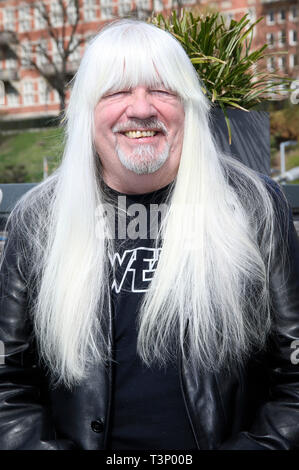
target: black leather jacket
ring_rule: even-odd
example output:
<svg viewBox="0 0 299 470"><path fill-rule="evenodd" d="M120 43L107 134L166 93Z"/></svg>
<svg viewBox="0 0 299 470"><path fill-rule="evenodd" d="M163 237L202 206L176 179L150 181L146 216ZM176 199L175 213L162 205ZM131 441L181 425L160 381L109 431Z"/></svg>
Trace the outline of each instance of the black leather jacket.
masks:
<svg viewBox="0 0 299 470"><path fill-rule="evenodd" d="M284 236L288 237L290 260L288 264L282 264L277 257L271 270L271 291L275 322L267 350L252 357L243 369L236 369L230 373L207 374L200 377L197 384L186 363L179 363L182 392L196 441L199 449L293 449L299 447L299 365L296 360L296 350L299 346L294 340L299 340L299 251L298 240L292 221L284 230ZM1 272L0 283L0 337L5 349L5 363L0 365L0 449L104 449L107 438L108 423L111 398L112 367L95 367L89 370L86 380L71 391L61 386L50 390L46 373L38 366L31 321L28 317L26 281L22 261L11 236ZM112 322L110 317L107 334L112 338ZM280 289L283 277L286 281L283 293Z"/></svg>

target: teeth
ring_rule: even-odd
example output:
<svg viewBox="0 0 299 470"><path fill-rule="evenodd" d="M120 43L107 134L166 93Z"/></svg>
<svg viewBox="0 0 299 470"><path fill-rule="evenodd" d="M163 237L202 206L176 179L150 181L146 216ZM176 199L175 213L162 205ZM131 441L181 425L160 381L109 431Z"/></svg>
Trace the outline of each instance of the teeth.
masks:
<svg viewBox="0 0 299 470"><path fill-rule="evenodd" d="M151 137L157 134L156 133L155 131L142 131L136 130L138 131L131 131L125 132L125 135L130 138L136 138L147 137Z"/></svg>

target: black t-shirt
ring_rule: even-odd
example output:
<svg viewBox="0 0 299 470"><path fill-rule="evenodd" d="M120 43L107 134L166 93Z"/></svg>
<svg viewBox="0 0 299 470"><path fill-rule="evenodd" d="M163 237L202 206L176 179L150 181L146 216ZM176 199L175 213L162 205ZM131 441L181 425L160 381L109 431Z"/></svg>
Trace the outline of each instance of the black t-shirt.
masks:
<svg viewBox="0 0 299 470"><path fill-rule="evenodd" d="M136 323L140 302L150 283L158 262L160 248L156 248L149 228L151 205L164 203L167 187L144 195L125 195L109 189L109 195L115 199L121 197L121 204L132 208L133 212L139 207L131 204L142 204L143 216L137 212L124 218L127 230L134 239L128 237L116 240L114 257L110 261L113 272L111 289L113 309L114 329L114 377L108 449L166 449L195 449L196 445L187 415L181 390L177 363L169 363L164 369L157 366L147 367L136 353L137 332ZM144 231L145 216L148 223L146 233ZM120 231L124 236L124 226ZM136 223L138 215L140 224ZM115 230L118 234L118 223Z"/></svg>

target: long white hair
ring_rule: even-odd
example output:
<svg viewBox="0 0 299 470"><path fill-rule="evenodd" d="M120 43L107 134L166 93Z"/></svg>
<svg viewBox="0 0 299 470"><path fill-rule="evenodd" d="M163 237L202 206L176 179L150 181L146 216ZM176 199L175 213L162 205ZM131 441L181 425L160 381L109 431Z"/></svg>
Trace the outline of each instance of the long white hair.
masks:
<svg viewBox="0 0 299 470"><path fill-rule="evenodd" d="M269 272L272 253L275 218L270 185L253 171L221 152L216 146L210 128L209 105L197 75L185 51L171 34L142 21L122 20L105 27L88 45L75 78L66 116L66 140L62 163L56 172L22 198L10 217L11 229L23 236L29 290L31 294L31 312L40 355L57 382L70 386L84 378L89 365L109 361L111 352L105 324L109 315L109 272L108 257L113 251L113 244L108 236L98 237L96 231L107 233L106 221L95 217L97 208L104 200L99 162L94 146L93 110L103 94L111 90L143 84L150 86L161 84L177 93L182 101L185 112L184 139L179 170L168 197L168 211L163 221L158 242L163 239L161 255L153 280L143 300L138 319L138 353L146 364L164 364L181 353L198 370L217 370L222 367L242 363L252 351L264 347L271 324L271 308L269 300Z"/></svg>

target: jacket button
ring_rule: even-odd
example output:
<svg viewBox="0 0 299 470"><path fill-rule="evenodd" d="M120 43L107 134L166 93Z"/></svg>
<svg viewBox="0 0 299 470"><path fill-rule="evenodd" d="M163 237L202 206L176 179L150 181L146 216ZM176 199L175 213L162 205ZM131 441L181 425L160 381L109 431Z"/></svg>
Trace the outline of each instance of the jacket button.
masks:
<svg viewBox="0 0 299 470"><path fill-rule="evenodd" d="M98 419L91 422L91 428L94 432L99 433L103 432L104 428L104 423L102 419Z"/></svg>

